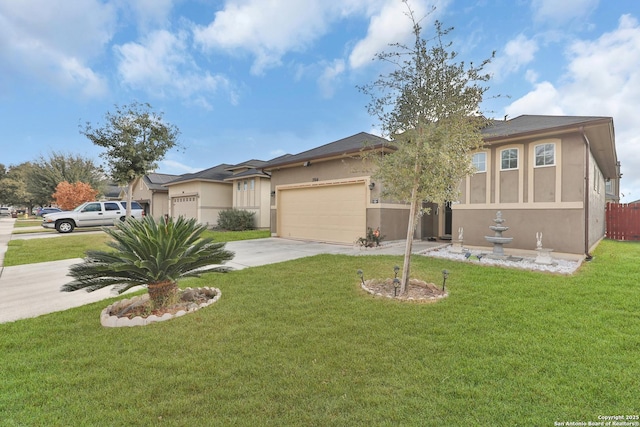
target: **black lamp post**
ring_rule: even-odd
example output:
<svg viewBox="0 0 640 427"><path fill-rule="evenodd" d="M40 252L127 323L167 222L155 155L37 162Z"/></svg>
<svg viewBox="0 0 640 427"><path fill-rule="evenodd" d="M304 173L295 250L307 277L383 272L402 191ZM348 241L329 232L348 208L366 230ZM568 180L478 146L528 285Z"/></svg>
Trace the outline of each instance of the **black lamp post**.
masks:
<svg viewBox="0 0 640 427"><path fill-rule="evenodd" d="M444 269L443 271L442 269L443 279L443 285L442 289L443 293L445 291L445 287L446 281L448 277L449 273L448 270Z"/></svg>
<svg viewBox="0 0 640 427"><path fill-rule="evenodd" d="M393 279L394 293L394 297L397 297L397 293L400 286L400 281L397 277Z"/></svg>
<svg viewBox="0 0 640 427"><path fill-rule="evenodd" d="M361 279L363 285L365 284L364 279L363 271L360 269L358 269L357 272L358 275Z"/></svg>
<svg viewBox="0 0 640 427"><path fill-rule="evenodd" d="M395 276L393 277L397 278L400 267L396 265L395 267L394 265L394 270Z"/></svg>

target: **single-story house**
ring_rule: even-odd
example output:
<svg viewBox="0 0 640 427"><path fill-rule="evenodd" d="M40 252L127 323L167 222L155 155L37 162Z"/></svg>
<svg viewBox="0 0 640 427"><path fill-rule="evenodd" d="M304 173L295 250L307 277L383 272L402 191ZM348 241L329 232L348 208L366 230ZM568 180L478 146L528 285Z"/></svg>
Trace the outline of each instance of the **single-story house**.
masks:
<svg viewBox="0 0 640 427"><path fill-rule="evenodd" d="M181 177L177 175L155 173L150 173L134 180L132 198L138 202L144 208L145 215L149 215L155 218L159 218L163 217L169 213L169 189L164 185ZM126 200L126 191L123 190L120 196L122 200Z"/></svg>
<svg viewBox="0 0 640 427"><path fill-rule="evenodd" d="M451 238L452 230L463 229L465 246L490 246L483 237L492 233L489 229L499 210L510 229L503 235L515 238L508 247L516 249L536 249L536 232L543 232L544 246L563 253L586 254L604 237L605 220L604 211L607 198L616 200L619 190L620 166L616 156L613 119L606 117L538 116L526 115L509 120L495 121L483 131L485 146L473 154L472 160L478 172L461 182L461 199L444 206L432 206L429 214L422 217L416 230L416 238ZM264 165L263 170L271 175L271 231L274 236L342 243L352 243L365 236L367 228L378 228L386 240L405 239L408 220L408 205L381 201L379 191L385 183L372 181L370 166L364 163L360 155L362 149L377 149L387 146L388 140L363 132L301 153L273 160Z"/></svg>
<svg viewBox="0 0 640 427"><path fill-rule="evenodd" d="M232 208L233 197L231 184L225 180L233 174L227 169L233 166L229 164L221 164L208 169L194 173L185 174L165 184L168 189L169 207L169 215L175 218L182 216L189 218L195 218L199 223L213 226L217 224L219 212Z"/></svg>
<svg viewBox="0 0 640 427"><path fill-rule="evenodd" d="M270 220L269 201L271 188L269 182L270 176L262 170L265 161L253 159L236 165L222 164L199 172L181 175L163 184L168 192L169 215L173 217L184 216L188 218L196 218L199 223L215 226L218 221L218 216L221 211L233 208L255 212L255 228L269 228Z"/></svg>

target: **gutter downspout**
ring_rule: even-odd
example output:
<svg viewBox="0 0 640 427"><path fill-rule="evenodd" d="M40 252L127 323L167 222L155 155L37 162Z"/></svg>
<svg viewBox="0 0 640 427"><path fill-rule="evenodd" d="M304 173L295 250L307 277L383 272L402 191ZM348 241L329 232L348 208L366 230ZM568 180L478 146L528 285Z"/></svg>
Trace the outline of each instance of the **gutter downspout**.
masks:
<svg viewBox="0 0 640 427"><path fill-rule="evenodd" d="M590 170L589 164L590 158L590 143L587 137L583 126L579 128L585 143L585 180L584 203L585 220L584 223L584 237L585 235L584 246L585 260L590 261L593 257L589 252L589 230L590 208L589 198L590 184L589 176Z"/></svg>

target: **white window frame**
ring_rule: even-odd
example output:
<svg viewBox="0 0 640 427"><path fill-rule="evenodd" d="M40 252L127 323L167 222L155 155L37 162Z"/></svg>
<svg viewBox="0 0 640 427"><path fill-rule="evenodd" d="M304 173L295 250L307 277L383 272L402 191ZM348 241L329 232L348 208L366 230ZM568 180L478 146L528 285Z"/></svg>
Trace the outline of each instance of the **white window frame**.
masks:
<svg viewBox="0 0 640 427"><path fill-rule="evenodd" d="M542 144L538 144L534 146L534 168L546 167L555 166L556 164L556 143L544 143ZM537 151L538 147L543 147L542 158L544 163L546 160L546 152L549 145L552 151L552 162L548 163L538 164L538 159L539 157Z"/></svg>
<svg viewBox="0 0 640 427"><path fill-rule="evenodd" d="M487 170L487 153L485 152L477 152L472 155L472 164L476 170L476 173L485 173ZM478 168L479 162L476 162L476 156L480 156L481 154L483 158L484 156L483 162L482 160L483 169Z"/></svg>
<svg viewBox="0 0 640 427"><path fill-rule="evenodd" d="M501 171L512 170L518 170L519 168L519 156L520 158L519 151L521 151L517 148L512 148L506 148L500 151L500 169ZM505 152L508 152L506 151L512 152L510 151L515 151L516 155L515 159L516 165L515 167L511 167L505 168L503 164L503 160L504 160L503 156ZM513 159L509 159L510 161Z"/></svg>

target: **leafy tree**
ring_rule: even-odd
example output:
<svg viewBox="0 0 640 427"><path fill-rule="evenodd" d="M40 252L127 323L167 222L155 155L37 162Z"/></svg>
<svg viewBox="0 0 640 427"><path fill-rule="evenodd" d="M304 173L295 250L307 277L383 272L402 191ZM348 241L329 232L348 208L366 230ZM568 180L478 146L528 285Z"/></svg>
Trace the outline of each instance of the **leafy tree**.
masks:
<svg viewBox="0 0 640 427"><path fill-rule="evenodd" d="M48 158L41 156L33 165L33 170L26 178L26 183L27 189L33 196L36 203L42 206L50 204L53 200L53 195L59 183L66 181L71 183L80 182L85 183L98 190L102 189L104 184L104 175L100 167L95 164L93 160L84 158L78 155L59 153L61 152L52 152Z"/></svg>
<svg viewBox="0 0 640 427"><path fill-rule="evenodd" d="M151 111L151 104L134 102L131 104L120 107L116 105L115 113L107 112L105 116L106 123L101 128L94 128L89 122L79 131L95 144L107 150L100 155L107 163L110 174L114 181L121 185L128 185L127 200L127 216L130 216L130 211L134 180L145 175L157 167L157 163L164 158L166 152L176 146L179 130L173 125L165 123L162 115Z"/></svg>
<svg viewBox="0 0 640 427"><path fill-rule="evenodd" d="M124 222L118 222L115 228L107 228L103 230L114 239L107 244L116 251L87 251L86 257L83 263L71 266L69 275L76 280L63 286L62 291L70 292L80 289L85 289L90 292L113 284L120 294L134 286L143 285L147 287L150 298L156 309L169 304L178 292L177 279L183 277L198 277L205 272L223 272L229 270L219 265L233 258L234 254L224 249L225 243L214 243L212 238L201 238L201 234L206 230L206 226L197 224L195 219L177 218L162 219L157 222L150 215L140 220L129 218Z"/></svg>
<svg viewBox="0 0 640 427"><path fill-rule="evenodd" d="M453 28L444 29L440 22L435 21L435 36L429 40L422 38L422 28L407 0L403 0L413 27L414 44L410 46L398 43L391 45L393 51L376 54L376 58L393 66L393 71L382 75L371 84L361 87L360 91L372 97L367 110L374 116L378 118L384 135L392 140L390 144L395 150L390 154L369 156L377 166L374 175L385 184L381 196L402 202L409 202L410 208L401 284L401 293L406 293L408 285L413 238L424 201L440 204L457 199L460 180L473 171L469 153L483 144L481 130L488 122L479 114L480 106L484 94L488 89L484 84L490 77L482 71L491 59L484 60L479 66L457 62L457 54L443 40Z"/></svg>
<svg viewBox="0 0 640 427"><path fill-rule="evenodd" d="M68 181L62 181L56 188L56 192L53 194L53 198L59 207L64 210L71 210L82 203L90 201L95 201L98 194L98 191L94 189L88 184L81 182L77 182L71 185Z"/></svg>
<svg viewBox="0 0 640 427"><path fill-rule="evenodd" d="M35 196L28 190L26 183L28 178L33 171L33 164L26 162L19 165L10 167L8 170L4 169L5 173L0 176L0 203L9 205L20 206L27 206L31 211L36 200Z"/></svg>

